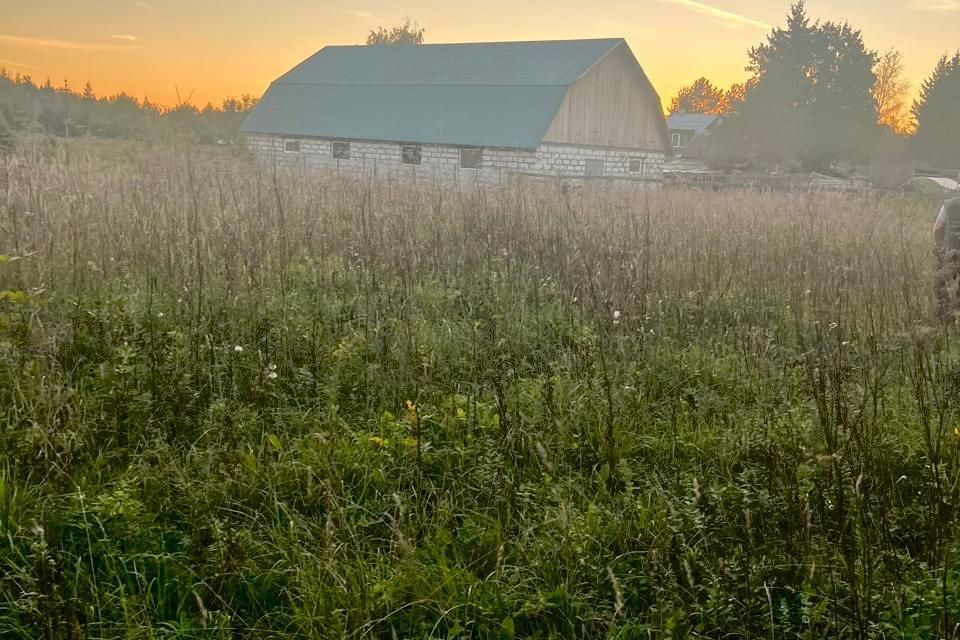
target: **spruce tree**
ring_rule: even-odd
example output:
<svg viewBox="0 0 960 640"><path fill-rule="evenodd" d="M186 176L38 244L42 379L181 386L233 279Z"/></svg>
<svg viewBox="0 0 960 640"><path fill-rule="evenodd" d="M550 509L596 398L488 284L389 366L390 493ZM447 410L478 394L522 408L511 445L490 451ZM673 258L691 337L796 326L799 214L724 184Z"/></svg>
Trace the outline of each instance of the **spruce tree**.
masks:
<svg viewBox="0 0 960 640"><path fill-rule="evenodd" d="M920 96L912 109L917 123L917 134L914 142L916 155L923 162L938 168L960 170L960 50L952 58L945 55L939 60L931 76L925 80L921 86Z"/></svg>

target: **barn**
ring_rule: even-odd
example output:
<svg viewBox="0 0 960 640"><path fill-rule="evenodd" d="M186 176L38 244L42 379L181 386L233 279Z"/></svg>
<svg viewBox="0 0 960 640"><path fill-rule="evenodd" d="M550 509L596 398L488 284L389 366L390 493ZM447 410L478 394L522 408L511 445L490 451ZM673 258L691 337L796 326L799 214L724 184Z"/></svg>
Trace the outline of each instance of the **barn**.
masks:
<svg viewBox="0 0 960 640"><path fill-rule="evenodd" d="M259 156L277 164L334 169L342 173L442 175L497 180L509 172L556 176L657 176L671 147L659 96L623 38L557 41L418 45L328 46L274 81L242 126L250 148Z"/></svg>

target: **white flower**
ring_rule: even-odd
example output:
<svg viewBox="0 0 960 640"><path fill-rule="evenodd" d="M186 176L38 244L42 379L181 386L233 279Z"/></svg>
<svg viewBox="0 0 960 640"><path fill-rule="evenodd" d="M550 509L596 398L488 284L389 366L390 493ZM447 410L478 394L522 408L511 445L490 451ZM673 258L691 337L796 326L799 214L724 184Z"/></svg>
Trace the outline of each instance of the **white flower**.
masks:
<svg viewBox="0 0 960 640"><path fill-rule="evenodd" d="M242 353L244 350L242 346L239 345L235 345L233 349L235 353Z"/></svg>
<svg viewBox="0 0 960 640"><path fill-rule="evenodd" d="M279 376L278 375L275 371L271 371L267 374L267 378L273 380L271 379L275 379Z"/></svg>
<svg viewBox="0 0 960 640"><path fill-rule="evenodd" d="M617 310L613 312L613 318L616 320L620 319L621 315L621 312Z"/></svg>

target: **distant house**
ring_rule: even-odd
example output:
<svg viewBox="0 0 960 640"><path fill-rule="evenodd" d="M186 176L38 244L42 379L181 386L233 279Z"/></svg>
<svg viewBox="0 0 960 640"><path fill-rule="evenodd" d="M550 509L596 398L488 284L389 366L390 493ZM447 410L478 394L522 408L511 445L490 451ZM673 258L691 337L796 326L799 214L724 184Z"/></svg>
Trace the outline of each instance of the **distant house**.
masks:
<svg viewBox="0 0 960 640"><path fill-rule="evenodd" d="M351 172L465 175L496 180L505 172L571 176L638 176L659 174L671 146L658 95L624 39L386 46L327 46L273 82L241 127L252 150L270 161Z"/></svg>
<svg viewBox="0 0 960 640"><path fill-rule="evenodd" d="M713 130L723 122L723 116L715 115L688 113L679 113L670 116L667 120L672 149L675 154L685 158L703 158L703 137Z"/></svg>

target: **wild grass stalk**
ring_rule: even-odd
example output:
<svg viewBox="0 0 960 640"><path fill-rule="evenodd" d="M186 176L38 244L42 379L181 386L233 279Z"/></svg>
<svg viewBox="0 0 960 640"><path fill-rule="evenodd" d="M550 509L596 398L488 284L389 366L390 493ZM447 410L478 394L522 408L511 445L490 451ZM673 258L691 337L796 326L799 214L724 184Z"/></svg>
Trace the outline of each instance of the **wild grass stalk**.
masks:
<svg viewBox="0 0 960 640"><path fill-rule="evenodd" d="M327 175L206 149L151 149L103 154L74 139L70 151L44 146L5 161L7 186L0 193L0 631L12 637L158 637L316 637L949 637L960 614L956 527L960 457L956 327L936 324L930 297L929 203L892 199L871 203L834 194L676 191L613 183L573 185L513 178L494 186Z"/></svg>

